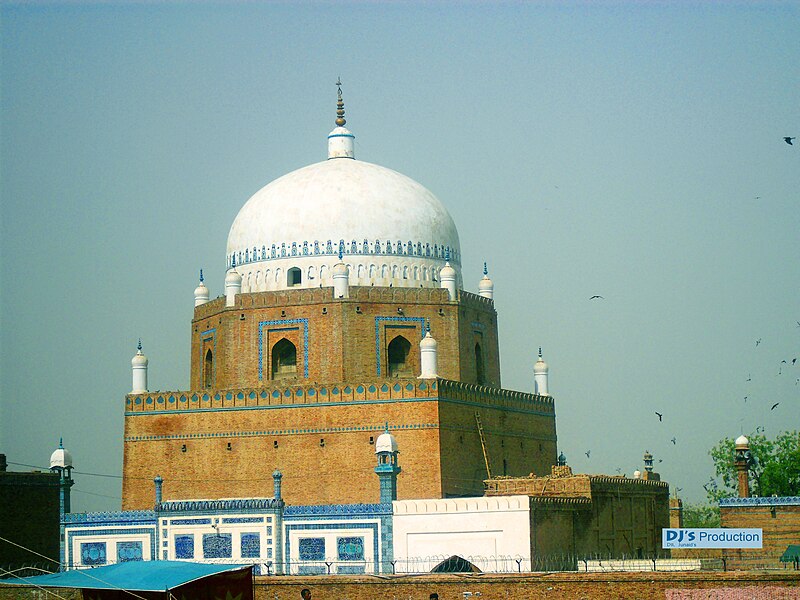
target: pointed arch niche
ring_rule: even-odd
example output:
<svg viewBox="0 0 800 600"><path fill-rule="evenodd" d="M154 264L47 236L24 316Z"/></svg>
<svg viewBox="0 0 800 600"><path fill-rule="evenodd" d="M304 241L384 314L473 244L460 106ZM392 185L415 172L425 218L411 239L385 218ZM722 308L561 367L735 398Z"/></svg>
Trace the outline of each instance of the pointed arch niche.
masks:
<svg viewBox="0 0 800 600"><path fill-rule="evenodd" d="M297 348L290 340L283 338L274 344L271 351L271 379L276 380L295 377L297 374Z"/></svg>

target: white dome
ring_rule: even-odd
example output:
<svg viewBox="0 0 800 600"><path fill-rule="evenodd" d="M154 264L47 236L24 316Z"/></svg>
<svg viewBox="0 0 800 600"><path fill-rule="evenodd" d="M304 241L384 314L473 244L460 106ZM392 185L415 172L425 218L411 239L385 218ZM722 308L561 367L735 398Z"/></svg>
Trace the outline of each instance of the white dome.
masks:
<svg viewBox="0 0 800 600"><path fill-rule="evenodd" d="M332 285L332 268L337 262L341 244L344 260L350 268L350 285L393 285L399 287L439 287L437 282L439 270L445 263L445 254L449 252L451 265L460 266L460 247L457 229L447 210L429 190L406 176L384 167L350 158L333 158L289 173L272 182L253 195L238 213L230 230L227 243L227 268L234 266L243 277L242 292ZM290 276L289 269L300 269Z"/></svg>
<svg viewBox="0 0 800 600"><path fill-rule="evenodd" d="M749 441L747 437L743 435L740 435L735 441L735 446L747 446L749 445Z"/></svg>
<svg viewBox="0 0 800 600"><path fill-rule="evenodd" d="M377 439L375 445L375 453L388 452L393 453L398 451L398 446L395 437L387 431L380 435Z"/></svg>
<svg viewBox="0 0 800 600"><path fill-rule="evenodd" d="M73 460L70 452L61 445L51 454L50 461L50 469L57 467L62 468L73 467Z"/></svg>
<svg viewBox="0 0 800 600"><path fill-rule="evenodd" d="M438 346L438 342L433 338L429 330L427 330L425 335L420 343L421 348L426 349L432 349L436 350Z"/></svg>
<svg viewBox="0 0 800 600"><path fill-rule="evenodd" d="M148 360L146 356L142 353L141 342L137 351L138 352L134 356L131 361L132 367L143 366L148 366Z"/></svg>

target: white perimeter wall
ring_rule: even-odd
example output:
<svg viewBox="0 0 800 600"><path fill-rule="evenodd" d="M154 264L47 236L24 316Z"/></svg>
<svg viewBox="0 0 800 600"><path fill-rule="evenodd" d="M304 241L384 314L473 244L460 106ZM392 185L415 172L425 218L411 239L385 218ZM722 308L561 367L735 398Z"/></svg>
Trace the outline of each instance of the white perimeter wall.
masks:
<svg viewBox="0 0 800 600"><path fill-rule="evenodd" d="M513 496L393 501L393 549L397 572L428 572L444 559L456 555L468 560L485 572L512 572L530 570L530 501L528 496Z"/></svg>

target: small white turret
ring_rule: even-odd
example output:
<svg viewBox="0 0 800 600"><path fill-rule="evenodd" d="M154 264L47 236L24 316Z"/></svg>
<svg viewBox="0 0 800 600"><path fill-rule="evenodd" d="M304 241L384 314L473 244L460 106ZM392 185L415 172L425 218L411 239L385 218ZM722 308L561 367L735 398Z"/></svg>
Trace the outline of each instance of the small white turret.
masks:
<svg viewBox="0 0 800 600"><path fill-rule="evenodd" d="M448 290L451 302L457 300L457 288L456 279L457 275L455 269L450 266L449 259L450 257L448 248L445 258L446 262L444 267L439 271L441 288Z"/></svg>
<svg viewBox="0 0 800 600"><path fill-rule="evenodd" d="M353 133L343 126L346 124L344 105L342 97L341 82L337 79L338 93L336 127L331 132L328 137L328 158L354 158L354 137Z"/></svg>
<svg viewBox="0 0 800 600"><path fill-rule="evenodd" d="M148 364L148 358L143 354L141 340L139 340L137 354L131 359L132 371L132 389L131 393L136 394L148 392L147 374Z"/></svg>
<svg viewBox="0 0 800 600"><path fill-rule="evenodd" d="M342 245L340 242L339 256L339 260L332 269L333 275L334 299L349 298L349 270L347 266L343 261L343 250Z"/></svg>
<svg viewBox="0 0 800 600"><path fill-rule="evenodd" d="M549 367L542 357L542 350L540 346L539 351L538 359L534 366L534 393L541 396L548 396L548 379Z"/></svg>
<svg viewBox="0 0 800 600"><path fill-rule="evenodd" d="M426 333L420 343L421 371L420 379L433 379L438 377L437 370L437 350L438 344L435 339L431 336L429 322L426 327Z"/></svg>
<svg viewBox="0 0 800 600"><path fill-rule="evenodd" d="M60 439L59 446L51 455L50 460L50 469L73 469L73 460L70 452L63 447L63 439Z"/></svg>
<svg viewBox="0 0 800 600"><path fill-rule="evenodd" d="M225 282L226 303L226 307L235 306L235 299L236 295L241 293L242 285L242 276L237 272L234 263L234 266L230 269L226 275Z"/></svg>
<svg viewBox="0 0 800 600"><path fill-rule="evenodd" d="M479 290L478 294L483 297L490 299L493 299L493 284L492 280L488 276L488 271L486 262L484 265L483 277L479 283Z"/></svg>
<svg viewBox="0 0 800 600"><path fill-rule="evenodd" d="M209 292L208 288L204 285L204 281L203 272L201 268L200 272L199 285L195 288L194 295L194 303L195 307L199 306L209 301Z"/></svg>

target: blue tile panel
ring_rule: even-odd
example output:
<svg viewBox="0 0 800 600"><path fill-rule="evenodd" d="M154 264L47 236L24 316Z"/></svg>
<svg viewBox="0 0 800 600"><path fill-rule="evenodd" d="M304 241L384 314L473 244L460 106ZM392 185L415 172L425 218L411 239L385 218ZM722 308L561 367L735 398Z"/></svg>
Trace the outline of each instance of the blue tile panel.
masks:
<svg viewBox="0 0 800 600"><path fill-rule="evenodd" d="M421 317L380 316L375 316L375 345L376 367L376 375L381 376L381 357L382 353L381 348L381 323L390 322L402 322L415 323L420 325L421 340L425 334L425 319Z"/></svg>
<svg viewBox="0 0 800 600"><path fill-rule="evenodd" d="M142 561L143 557L142 541L124 541L122 542L117 542L116 546L117 554L117 562Z"/></svg>
<svg viewBox="0 0 800 600"><path fill-rule="evenodd" d="M298 549L299 559L303 561L324 561L326 557L325 548L325 538L302 538L298 540Z"/></svg>
<svg viewBox="0 0 800 600"><path fill-rule="evenodd" d="M232 558L232 535L228 533L215 533L213 534L203 534L202 540L203 550L203 558Z"/></svg>
<svg viewBox="0 0 800 600"><path fill-rule="evenodd" d="M194 536L191 534L185 534L183 535L176 535L174 539L175 545L175 555L177 559L194 559Z"/></svg>
<svg viewBox="0 0 800 600"><path fill-rule="evenodd" d="M194 500L162 502L159 506L161 514L175 513L198 512L208 511L210 514L222 511L251 511L256 510L261 511L265 510L276 511L282 506L283 502L272 498L254 498L249 499L219 500ZM200 523L179 523L182 524L207 524L211 522L207 519ZM178 524L177 519L171 519L171 524Z"/></svg>
<svg viewBox="0 0 800 600"><path fill-rule="evenodd" d="M341 248L343 255L382 257L389 256L412 256L429 259L448 260L451 264L460 265L461 254L458 249L442 244L409 240L376 240L372 242L367 239L359 240L339 240L266 241L260 245L236 250L226 256L227 269L240 265L305 256L336 256Z"/></svg>
<svg viewBox="0 0 800 600"><path fill-rule="evenodd" d="M284 512L284 521L289 522L302 519L306 520L310 517L333 517L352 516L373 517L381 515L392 515L392 504L387 503L385 504L362 504L332 505L286 506Z"/></svg>
<svg viewBox="0 0 800 600"><path fill-rule="evenodd" d="M89 542L80 544L81 561L81 565L94 566L106 564L107 560L106 551L106 542Z"/></svg>
<svg viewBox="0 0 800 600"><path fill-rule="evenodd" d="M264 521L264 517L239 517L237 518L223 518L221 522L231 524L254 523L260 523Z"/></svg>
<svg viewBox="0 0 800 600"><path fill-rule="evenodd" d="M800 506L800 496L788 497L790 496L780 497L776 496L774 497L758 497L740 498L736 497L719 499L719 507L766 506Z"/></svg>
<svg viewBox="0 0 800 600"><path fill-rule="evenodd" d="M188 518L184 519L171 519L170 522L171 525L195 525L210 524L211 520L208 518Z"/></svg>
<svg viewBox="0 0 800 600"><path fill-rule="evenodd" d="M155 511L116 511L112 512L74 513L65 513L62 521L66 524L101 524L114 525L151 524L155 525L156 521L156 515Z"/></svg>
<svg viewBox="0 0 800 600"><path fill-rule="evenodd" d="M72 551L75 541L81 538L103 536L109 539L124 535L139 535L143 534L150 538L150 560L155 560L157 556L156 530L154 522L152 527L133 527L129 528L121 527L110 529L78 528L80 525L70 525L65 534L65 539L64 546L68 556L65 558L69 566L76 564L76 560L80 562L80 556L73 556ZM114 525L129 525L129 523L114 523ZM92 513L83 513L84 517Z"/></svg>
<svg viewBox="0 0 800 600"><path fill-rule="evenodd" d="M257 558L261 556L260 543L260 534L257 532L250 533L241 533L241 558Z"/></svg>
<svg viewBox="0 0 800 600"><path fill-rule="evenodd" d="M364 537L337 537L337 559L340 561L364 561Z"/></svg>
<svg viewBox="0 0 800 600"><path fill-rule="evenodd" d="M373 534L373 554L375 562L378 563L383 559L379 551L379 524L372 522L364 522L354 521L347 523L336 523L328 521L329 522L288 524L286 525L285 546L285 552L284 556L288 567L291 555L291 531L320 531L318 532L340 530L345 531L370 530ZM300 560L323 560L325 559L304 559L303 554L299 553ZM320 539L324 542L324 538L301 538L300 543L304 539ZM381 530L386 531L385 527L381 526ZM323 555L324 553L324 544L323 545ZM392 505L388 505L390 509Z"/></svg>
<svg viewBox="0 0 800 600"><path fill-rule="evenodd" d="M303 331L303 377L308 379L309 367L309 330L307 317L298 319L270 320L264 321L260 321L258 325L258 378L260 382L263 378L263 357L264 353L263 344L263 331L265 326L278 327L296 324L302 325Z"/></svg>

